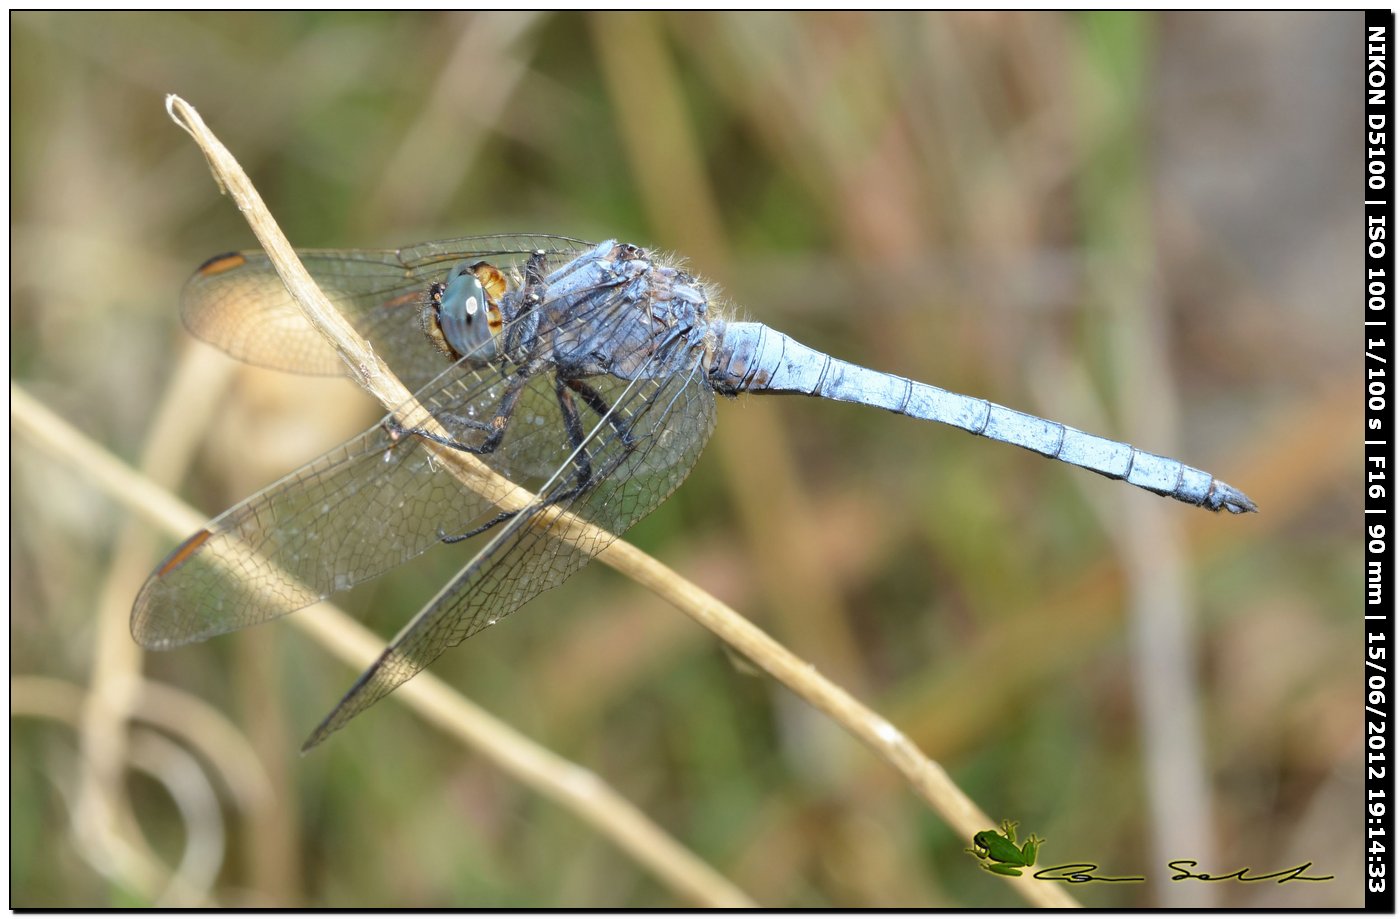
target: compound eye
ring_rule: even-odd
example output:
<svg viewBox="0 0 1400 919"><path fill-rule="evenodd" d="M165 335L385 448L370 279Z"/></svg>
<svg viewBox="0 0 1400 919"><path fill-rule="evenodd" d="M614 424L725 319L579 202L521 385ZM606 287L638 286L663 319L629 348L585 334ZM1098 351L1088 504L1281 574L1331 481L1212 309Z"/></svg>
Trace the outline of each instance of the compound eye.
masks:
<svg viewBox="0 0 1400 919"><path fill-rule="evenodd" d="M436 326L441 338L454 354L459 357L470 355L485 358L494 355L494 342L490 319L492 308L488 302L485 289L474 273L467 266L459 266L450 273L448 282L436 304Z"/></svg>

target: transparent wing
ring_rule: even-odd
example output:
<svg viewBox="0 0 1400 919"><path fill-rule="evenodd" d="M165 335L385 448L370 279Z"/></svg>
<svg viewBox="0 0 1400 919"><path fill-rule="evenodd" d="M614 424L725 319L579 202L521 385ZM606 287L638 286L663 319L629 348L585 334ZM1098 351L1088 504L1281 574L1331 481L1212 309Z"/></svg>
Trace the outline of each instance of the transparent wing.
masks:
<svg viewBox="0 0 1400 919"><path fill-rule="evenodd" d="M179 547L150 577L134 603L131 634L145 647L166 648L197 641L284 615L380 574L424 552L443 537L463 533L493 517L499 509L450 475L418 436L396 436L397 428L380 423L222 514ZM480 460L527 488L531 478L519 470L557 467L567 447L551 387L545 396L543 377L523 392L501 446ZM468 417L492 418L508 381L494 370L461 371L456 368L424 398ZM458 422L444 425L459 443L480 443L483 434Z"/></svg>
<svg viewBox="0 0 1400 919"><path fill-rule="evenodd" d="M443 540L498 521L502 509L459 483L440 464L421 438L401 432L425 423L400 412L323 456L224 513L176 549L150 577L135 601L131 624L133 636L148 648L172 647L262 622L295 610L389 570ZM503 361L473 368L470 357L444 371L420 390L416 399L456 442L473 450L488 467L531 492L542 489L547 478L566 465L580 435L566 429L553 373L547 370L524 377L524 368ZM560 319L570 327L589 327L603 348L618 330L635 328L636 303L602 294ZM594 419L608 409L592 408ZM552 314L548 300L540 311Z"/></svg>
<svg viewBox="0 0 1400 919"><path fill-rule="evenodd" d="M599 419L573 458L538 492L535 504L495 531L487 543L455 579L407 625L310 737L304 749L315 745L435 660L444 651L507 615L543 591L559 585L629 527L657 507L685 478L713 429L715 400L698 353L690 371L664 379L643 378L630 383L610 377L598 392L611 406L610 417ZM581 459L592 469L589 486L580 490L573 487ZM593 526L584 530L557 527L565 511Z"/></svg>
<svg viewBox="0 0 1400 919"><path fill-rule="evenodd" d="M427 384L442 368L441 356L421 331L419 313L430 282L442 279L451 265L461 261L487 260L505 272L520 267L534 250L545 250L550 271L592 247L588 243L564 237L535 235L472 237L427 243L396 250L304 250L297 253L319 286L411 390ZM346 371L340 358L303 316L262 250L222 254L206 261L185 284L181 299L182 318L192 334L245 362L282 371L334 376Z"/></svg>

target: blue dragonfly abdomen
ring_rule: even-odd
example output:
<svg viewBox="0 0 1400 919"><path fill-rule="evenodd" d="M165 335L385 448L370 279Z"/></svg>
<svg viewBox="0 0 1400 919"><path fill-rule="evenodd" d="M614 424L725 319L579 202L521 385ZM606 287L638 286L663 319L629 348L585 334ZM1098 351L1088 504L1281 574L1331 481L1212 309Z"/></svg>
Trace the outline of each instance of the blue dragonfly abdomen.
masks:
<svg viewBox="0 0 1400 919"><path fill-rule="evenodd" d="M1206 472L1175 460L984 400L846 362L809 347L759 322L726 323L709 372L712 385L721 393L794 393L878 407L901 415L944 423L983 437L1017 446L1192 505L1237 514L1256 511L1256 506L1244 493Z"/></svg>

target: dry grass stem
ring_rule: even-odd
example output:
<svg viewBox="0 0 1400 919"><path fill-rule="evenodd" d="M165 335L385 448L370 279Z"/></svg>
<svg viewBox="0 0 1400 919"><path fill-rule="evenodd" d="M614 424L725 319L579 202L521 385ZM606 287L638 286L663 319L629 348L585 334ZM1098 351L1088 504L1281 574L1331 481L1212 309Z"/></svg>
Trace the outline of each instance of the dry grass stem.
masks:
<svg viewBox="0 0 1400 919"><path fill-rule="evenodd" d="M95 847L88 857L97 862L114 862L111 852L146 846L145 842L117 837L142 832L132 816L124 773L130 760L128 720L147 700L139 699L143 651L131 638L129 624L131 600L149 570L152 553L151 536L137 521L129 522L122 528L97 601L92 667L79 734L82 750L75 813L83 828L77 835L83 844ZM204 437L204 424L189 419L209 419L213 414L209 406L220 397L235 365L232 361L211 361L186 348L154 419L140 462L141 472L160 485L171 487L181 480L195 450ZM215 769L225 770L224 780L237 790L240 776L247 773L248 757L230 756L207 759ZM259 814L275 813L276 804L269 786L259 796L238 795L239 804L260 807ZM267 782L260 763L251 757L256 776ZM205 723L197 717L190 724Z"/></svg>
<svg viewBox="0 0 1400 919"><path fill-rule="evenodd" d="M110 826L82 814L82 797L73 799L73 832L83 853L97 871L149 899L158 908L218 907L210 892L222 861L224 832L216 797L197 761L185 749L159 733L141 730L122 746L123 759L116 765L145 772L163 786L185 818L186 842L179 866L172 872L147 845L129 811L116 808L106 813ZM64 723L80 733L90 702L90 691L70 682L49 677L21 675L10 677L11 717L44 718ZM95 833L104 835L104 839L84 839Z"/></svg>

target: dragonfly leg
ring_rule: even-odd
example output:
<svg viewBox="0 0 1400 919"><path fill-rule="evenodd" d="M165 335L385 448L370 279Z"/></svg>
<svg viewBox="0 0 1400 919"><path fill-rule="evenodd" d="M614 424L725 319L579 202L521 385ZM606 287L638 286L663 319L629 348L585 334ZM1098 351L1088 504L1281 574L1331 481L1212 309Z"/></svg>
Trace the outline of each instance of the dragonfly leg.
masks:
<svg viewBox="0 0 1400 919"><path fill-rule="evenodd" d="M522 513L534 513L546 507L570 501L587 491L611 473L638 445L633 435L630 417L615 411L598 391L582 380L555 377L555 391L577 471L571 484L562 484L539 502L528 507L500 513L466 532L449 535L439 529L438 537L443 543L454 544L484 533ZM586 435L573 396L576 392L586 405L614 428L623 447L621 454L613 459L601 473L596 472L586 448ZM413 432L438 442L443 441L427 432ZM498 417L509 416L503 399L503 408ZM480 422L473 422L484 427L490 426ZM477 448L474 452L490 452ZM514 398L508 407L513 408ZM457 446L449 442L445 446Z"/></svg>
<svg viewBox="0 0 1400 919"><path fill-rule="evenodd" d="M618 433L624 446L630 449L635 446L630 418L618 413L613 413L605 399L599 393L583 380L572 379L567 381L568 387L578 393L591 410L610 423Z"/></svg>
<svg viewBox="0 0 1400 919"><path fill-rule="evenodd" d="M592 478L592 469L590 457L585 442L585 436L581 420L572 395L572 388L569 383L556 375L555 380L555 391L572 454L572 460L577 470L576 481L578 488L583 488Z"/></svg>
<svg viewBox="0 0 1400 919"><path fill-rule="evenodd" d="M445 544L452 544L464 541L489 530L513 518L519 511L502 511L484 523L461 534L449 535L442 530L438 529L438 539Z"/></svg>
<svg viewBox="0 0 1400 919"><path fill-rule="evenodd" d="M580 381L563 381L556 377L555 389L570 447L577 452L574 461L578 471L572 485L547 497L537 507L572 499L594 484L593 469L587 452L582 447L586 437L570 390L580 393L586 404L601 416L608 417L609 406L595 390ZM490 430L494 433L481 447L473 448L445 440L425 431L410 432L453 448L460 448L476 453L490 453L499 445L505 426L465 419L455 419L477 430ZM439 529L438 537L443 543L452 544L464 541L487 531L513 518L520 510L500 512L478 526L459 534L447 534ZM523 387L523 383L507 393L497 414L497 420L508 418ZM624 444L631 447L630 434L624 433ZM527 379L522 373L514 379Z"/></svg>
<svg viewBox="0 0 1400 919"><path fill-rule="evenodd" d="M575 462L579 469L578 488L580 492L590 486L592 478L591 460L584 446L585 438L581 421L571 393L577 393L586 405L617 432L624 454L629 453L637 446L632 430L631 417L613 408L600 393L583 380L577 379L562 380L556 377L556 393L564 420L564 425L576 454Z"/></svg>
<svg viewBox="0 0 1400 919"><path fill-rule="evenodd" d="M450 544L461 542L488 531L522 512L533 513L545 507L570 501L593 487L615 468L638 445L633 436L630 420L613 411L602 395L582 380L562 380L556 377L555 386L565 430L571 447L576 453L574 460L577 472L570 484L563 484L535 505L518 510L501 512L483 523L463 533L449 535L440 530L438 536L443 543ZM621 455L608 464L608 469L596 475L589 455L584 448L586 437L580 417L572 396L573 392L577 394L590 409L609 422L617 432L624 449Z"/></svg>
<svg viewBox="0 0 1400 919"><path fill-rule="evenodd" d="M556 377L556 391L572 445L578 454L575 461L579 469L574 486L563 491L557 491L543 500L542 505L555 504L570 500L585 492L606 478L640 445L633 435L631 416L615 410L600 393L584 381L576 379L560 380ZM607 468L598 473L593 467L591 458L586 451L583 427L570 392L578 393L588 407L611 425L617 433L623 449L608 461Z"/></svg>
<svg viewBox="0 0 1400 919"><path fill-rule="evenodd" d="M522 368L510 378L495 415L488 423L453 413L440 411L433 413L435 418L468 430L481 432L487 435L479 445L472 445L420 428L405 428L392 417L384 423L392 437L416 436L433 442L445 447L477 455L492 454L500 445L516 405L532 373L526 368Z"/></svg>
<svg viewBox="0 0 1400 919"><path fill-rule="evenodd" d="M570 447L575 451L573 459L577 472L571 483L553 493L538 503L527 508L501 512L479 525L460 534L449 535L440 529L437 536L443 543L452 544L464 541L487 531L511 519L523 510L532 513L548 505L570 500L595 484L592 463L584 447L585 437L577 407L574 403L571 392L574 388L571 384L556 377L555 389ZM602 403L604 413L608 407L595 392L589 388L593 401L585 395L584 400L597 411L595 402Z"/></svg>
<svg viewBox="0 0 1400 919"><path fill-rule="evenodd" d="M544 288L545 284L546 252L541 249L537 249L528 257L523 270L526 287Z"/></svg>
<svg viewBox="0 0 1400 919"><path fill-rule="evenodd" d="M588 469L589 476L576 478L573 483L562 490L557 490L546 498L536 503L521 509L501 512L483 523L463 533L450 535L439 529L438 539L445 544L453 544L464 541L488 531L522 513L534 513L548 506L571 500L596 484L602 477L593 478L591 465Z"/></svg>

